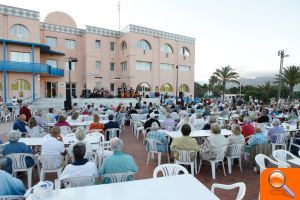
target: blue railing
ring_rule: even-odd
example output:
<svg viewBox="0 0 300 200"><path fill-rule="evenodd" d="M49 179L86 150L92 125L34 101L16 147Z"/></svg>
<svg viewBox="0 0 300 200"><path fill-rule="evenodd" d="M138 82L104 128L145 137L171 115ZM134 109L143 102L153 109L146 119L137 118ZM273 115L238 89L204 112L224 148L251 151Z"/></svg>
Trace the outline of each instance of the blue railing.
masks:
<svg viewBox="0 0 300 200"><path fill-rule="evenodd" d="M6 71L11 72L15 72L32 73L33 71L33 67L35 73L44 74L52 76L64 76L64 70L62 69L54 68L47 64L37 63L20 62L10 61L6 61L0 60L0 71L4 71L4 65L6 69Z"/></svg>

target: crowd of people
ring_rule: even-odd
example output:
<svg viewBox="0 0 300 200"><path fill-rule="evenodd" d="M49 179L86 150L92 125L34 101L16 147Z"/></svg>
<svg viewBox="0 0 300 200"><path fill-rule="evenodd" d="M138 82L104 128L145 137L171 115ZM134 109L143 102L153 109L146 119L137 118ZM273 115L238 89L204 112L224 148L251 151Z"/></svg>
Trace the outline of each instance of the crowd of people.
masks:
<svg viewBox="0 0 300 200"><path fill-rule="evenodd" d="M230 99L226 102L222 102L220 98L210 99L200 99L200 103L190 102L179 105L167 98L158 104L139 100L134 106L131 102L126 106L120 102L119 106L87 104L81 106L74 104L71 111L56 110L50 107L47 113L38 110L32 113L27 104L23 103L19 110L19 115L13 126L13 131L8 133L8 143L3 146L3 156L14 153L24 153L46 155L57 155L57 165L65 165L60 179L81 176L101 176L106 174L128 172L136 173L138 168L133 157L122 152L123 142L119 137L121 133L117 133L116 137L111 138L105 131L114 128L119 128L123 125L129 125L132 120L132 114L139 114L146 115L146 120L143 125L146 143L145 150L149 152L149 144L146 140L153 140L160 141L156 149L160 152L172 152L173 159L178 159L178 149L192 150L199 153L202 160L214 159L214 152L216 148L224 147L228 150L231 145L240 144L246 144L243 151L251 153L256 145L274 143L278 134L285 134L285 130L281 127L281 123L285 121L299 125L298 111L300 108L298 104L283 104L267 106L251 98L246 103L241 96L234 100ZM105 158L98 171L96 164L88 159L86 155L92 153L92 146L85 140L86 134L104 133L105 140L110 142L110 147L113 153ZM19 180L12 177L0 169L1 184L5 184L5 187L0 187L0 195L7 194L19 194L24 192L24 187ZM40 149L33 149L18 140L22 137L45 137ZM65 136L62 127L69 127L71 131L75 132L76 142L67 148L63 142ZM211 135L200 139L190 137L191 132L196 130L210 130ZM181 132L182 136L169 141L164 130L171 131L177 130ZM90 123L85 129L71 125L75 122L83 122L83 120ZM227 137L220 133L222 129L228 129L232 131L231 135ZM35 161L29 157L26 161L27 167L33 166ZM6 172L11 173L11 160L7 159ZM53 127L45 132L45 126L50 123L54 123ZM110 183L109 179L103 178L102 183ZM108 122L102 123L104 117L107 117ZM132 180L133 175L127 179ZM293 149L294 153L299 149ZM192 156L196 157L197 153Z"/></svg>

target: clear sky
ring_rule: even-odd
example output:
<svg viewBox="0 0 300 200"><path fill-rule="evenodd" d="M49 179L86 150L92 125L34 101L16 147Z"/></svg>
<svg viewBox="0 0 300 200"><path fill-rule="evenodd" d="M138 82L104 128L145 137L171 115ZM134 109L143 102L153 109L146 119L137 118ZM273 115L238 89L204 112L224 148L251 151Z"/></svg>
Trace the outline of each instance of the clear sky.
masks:
<svg viewBox="0 0 300 200"><path fill-rule="evenodd" d="M196 41L195 81L207 81L215 69L223 66L230 65L243 77L253 77L276 74L279 68L279 58L277 55L277 50L284 49L290 56L284 60L285 65L300 65L300 0L121 0L121 27L131 24L139 25L188 36L195 37ZM118 15L117 6L118 0L0 0L1 4L25 8L40 11L42 21L49 12L56 11L62 11L71 15L76 20L78 28L84 28L85 25L89 25L118 30Z"/></svg>

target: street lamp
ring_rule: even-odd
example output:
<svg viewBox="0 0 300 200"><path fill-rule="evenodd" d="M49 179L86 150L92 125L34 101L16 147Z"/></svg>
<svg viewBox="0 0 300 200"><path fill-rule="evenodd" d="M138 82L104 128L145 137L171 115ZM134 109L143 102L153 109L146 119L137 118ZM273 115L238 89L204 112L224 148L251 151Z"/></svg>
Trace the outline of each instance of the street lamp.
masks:
<svg viewBox="0 0 300 200"><path fill-rule="evenodd" d="M176 65L176 105L178 102L178 65Z"/></svg>
<svg viewBox="0 0 300 200"><path fill-rule="evenodd" d="M78 62L78 60L79 59L70 57L68 58L69 74L69 92L66 93L66 101L64 103L64 109L66 110L70 110L72 107L72 90L71 77L72 63Z"/></svg>
<svg viewBox="0 0 300 200"><path fill-rule="evenodd" d="M280 63L279 76L278 91L277 101L279 104L279 100L281 97L281 83L282 75L283 61L285 57L289 57L289 55L286 55L284 51L285 50L279 50L278 52L278 56L280 56Z"/></svg>

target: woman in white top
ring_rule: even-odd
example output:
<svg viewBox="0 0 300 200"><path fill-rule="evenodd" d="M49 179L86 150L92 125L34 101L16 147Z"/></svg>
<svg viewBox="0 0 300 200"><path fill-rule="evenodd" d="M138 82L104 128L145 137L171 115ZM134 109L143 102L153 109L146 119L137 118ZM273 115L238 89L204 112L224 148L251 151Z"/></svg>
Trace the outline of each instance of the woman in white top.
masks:
<svg viewBox="0 0 300 200"><path fill-rule="evenodd" d="M179 122L176 127L176 129L180 130L182 126L182 125L186 124L191 125L190 122L190 120L188 114L184 114L183 117Z"/></svg>
<svg viewBox="0 0 300 200"><path fill-rule="evenodd" d="M231 130L233 134L228 137L229 143L229 145L237 144L241 144L245 143L245 139L243 135L241 134L242 130L241 126L237 125L234 125Z"/></svg>
<svg viewBox="0 0 300 200"><path fill-rule="evenodd" d="M70 157L72 161L74 161L73 148L76 144L81 143L85 144L85 147L86 151L85 149L86 154L85 159L87 156L88 158L90 154L91 156L92 150L92 145L88 142L84 140L86 135L85 131L83 130L85 129L79 128L78 128L75 133L75 138L76 136L77 141L69 147L68 151L69 157Z"/></svg>
<svg viewBox="0 0 300 200"><path fill-rule="evenodd" d="M95 164L95 163L88 161L89 160L84 158L84 157L86 153L86 145L83 143L81 142L74 145L72 149L75 160L73 163L66 166L60 177L61 180L72 177L91 176L97 177L97 168Z"/></svg>

